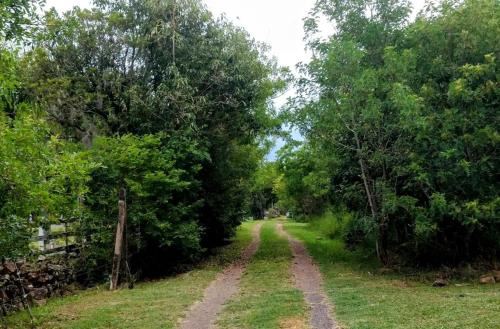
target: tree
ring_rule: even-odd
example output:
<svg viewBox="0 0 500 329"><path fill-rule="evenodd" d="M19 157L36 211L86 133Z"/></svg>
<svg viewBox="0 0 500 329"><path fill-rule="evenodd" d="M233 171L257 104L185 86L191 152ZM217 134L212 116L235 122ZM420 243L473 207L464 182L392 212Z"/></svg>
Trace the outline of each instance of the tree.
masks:
<svg viewBox="0 0 500 329"><path fill-rule="evenodd" d="M281 150L278 159L278 168L280 175L275 181L273 189L279 199L278 206L290 212L296 217L310 216L322 213L328 204L329 199L330 177L328 172L327 159L322 157L308 144L300 145L300 148L296 149L297 143L293 143Z"/></svg>
<svg viewBox="0 0 500 329"><path fill-rule="evenodd" d="M273 208L277 201L277 198L275 194L274 187L275 183L278 178L276 163L272 162L264 162L258 168L254 175L251 192L252 196L251 212L253 217L259 219L264 218L266 209Z"/></svg>
<svg viewBox="0 0 500 329"><path fill-rule="evenodd" d="M435 8L429 7L412 25L407 22L409 7L406 1L380 1L363 2L337 1L318 1L306 25L315 58L303 68L304 76L301 82L303 93L296 101L290 117L307 138L309 145L332 160L330 168L333 198L346 204L362 218L369 216L376 225L377 254L382 262L388 264L395 252L423 261L452 262L482 254L495 254L499 245L492 240L489 232L498 232L498 224L495 220L498 209L497 179L491 170L496 164L498 120L491 106L498 103L497 84L494 77L497 69L496 58L498 51L498 4L491 1L444 2ZM334 35L327 41L315 40L314 35L318 25L317 19L322 13L337 26ZM436 248L443 257L435 261ZM479 17L482 24L473 24Z"/></svg>
<svg viewBox="0 0 500 329"><path fill-rule="evenodd" d="M386 66L386 47L396 42L402 34L410 9L406 0L397 2L381 0L356 2L344 1L318 1L312 13L316 15L323 12L336 26L336 33L326 44L313 39L310 44L316 52L316 57L306 69L312 81L304 81L304 83L318 85L319 101L304 102L302 118L306 118L300 125L307 136L340 157L347 157L356 161L352 165L357 167L371 216L379 225L377 252L382 261L387 262L387 234L388 219L382 208L385 192L390 186L387 175L390 168L390 154L396 153L398 129L390 100L392 85L396 78L385 72L392 69ZM305 22L309 33L313 33L317 24L313 17Z"/></svg>
<svg viewBox="0 0 500 329"><path fill-rule="evenodd" d="M0 4L0 41L21 40L29 29L36 17L36 10L39 9L44 2L43 0L3 0Z"/></svg>
<svg viewBox="0 0 500 329"><path fill-rule="evenodd" d="M256 154L257 140L275 126L268 112L268 99L283 85L280 73L275 64L264 56L264 47L251 40L245 31L232 25L222 18L215 19L200 2L195 0L171 1L95 1L96 7L90 10L76 8L62 16L53 11L46 14L44 30L37 37L38 47L25 57L25 78L28 83L25 93L43 105L52 120L63 127L62 134L67 138L83 141L90 147L95 136L104 135L111 136L129 134L141 135L166 133L170 136L185 136L196 141L199 149L209 154L198 174L201 184L204 201L199 220L203 228L204 245L217 244L232 234L245 213L241 206L248 200L249 185L245 183L250 179L259 159L245 154Z"/></svg>
<svg viewBox="0 0 500 329"><path fill-rule="evenodd" d="M81 221L79 231L84 242L82 267L89 275L88 280L101 279L105 277L102 267L110 269L112 243L114 236L113 228L118 216L117 201L118 191L124 187L127 192L127 237L130 266L134 272L138 271L150 275L162 274L170 270L173 265L183 262L187 263L198 259L203 249L201 242L202 229L199 224L199 211L203 203L200 192L201 185L197 175L208 155L203 151L198 150L197 142L184 137L159 134L142 136L126 135L119 138L100 137L95 140L92 148L87 153L88 158L101 165L92 171L92 180L89 184L90 193L86 200L87 210L85 218Z"/></svg>
<svg viewBox="0 0 500 329"><path fill-rule="evenodd" d="M46 120L33 112L33 108L26 104L16 104L18 111L15 118L9 118L4 112L0 111L0 224L0 254L5 257L17 257L25 255L29 250L29 246L34 228L45 227L55 222L62 216L68 219L80 218L84 212L80 204L88 191L87 184L90 178L89 173L96 165L84 159L78 147L62 140L56 135L52 133Z"/></svg>
<svg viewBox="0 0 500 329"><path fill-rule="evenodd" d="M89 173L96 164L84 160L79 147L63 140L51 129L42 110L36 105L23 100L22 91L22 80L19 74L19 58L16 51L5 48L0 45L0 228L0 254L4 257L18 257L28 254L33 228L47 226L61 217L74 218L83 215L80 200L86 195ZM9 13L0 11L2 25L7 23L5 38L22 38L21 23L25 21L15 15L28 14L30 8L27 3L14 3L6 2L0 7Z"/></svg>

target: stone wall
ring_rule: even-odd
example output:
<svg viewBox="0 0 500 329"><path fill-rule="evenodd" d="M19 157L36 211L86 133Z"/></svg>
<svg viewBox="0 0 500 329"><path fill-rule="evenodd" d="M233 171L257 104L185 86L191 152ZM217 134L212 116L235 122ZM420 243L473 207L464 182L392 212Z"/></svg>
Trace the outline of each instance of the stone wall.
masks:
<svg viewBox="0 0 500 329"><path fill-rule="evenodd" d="M2 261L0 267L0 310L4 315L24 308L26 303L33 305L37 305L44 304L47 299L53 296L60 296L65 295L68 291L68 284L74 282L74 274L68 260L63 257L53 257L49 258L41 257L35 262L29 262L25 260L15 262L13 261ZM23 288L25 294L23 299Z"/></svg>

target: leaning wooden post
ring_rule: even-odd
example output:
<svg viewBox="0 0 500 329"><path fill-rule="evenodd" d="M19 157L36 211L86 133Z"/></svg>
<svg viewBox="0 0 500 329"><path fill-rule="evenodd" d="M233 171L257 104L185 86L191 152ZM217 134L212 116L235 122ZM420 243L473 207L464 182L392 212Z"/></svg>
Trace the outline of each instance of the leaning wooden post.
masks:
<svg viewBox="0 0 500 329"><path fill-rule="evenodd" d="M119 200L118 204L119 208L119 215L117 227L116 232L115 245L111 277L110 290L116 290L118 285L120 266L121 257L123 246L123 235L126 223L126 189L122 188L119 194Z"/></svg>

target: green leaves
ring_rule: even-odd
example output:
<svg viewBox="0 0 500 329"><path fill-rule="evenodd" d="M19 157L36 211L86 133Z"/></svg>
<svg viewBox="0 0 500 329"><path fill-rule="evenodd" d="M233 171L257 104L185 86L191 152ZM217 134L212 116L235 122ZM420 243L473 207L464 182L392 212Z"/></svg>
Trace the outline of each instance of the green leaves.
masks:
<svg viewBox="0 0 500 329"><path fill-rule="evenodd" d="M85 263L108 264L110 260L104 251L112 244L114 224L117 216L117 197L119 188L126 188L127 195L128 230L134 234L129 236L129 243L135 259L130 263L137 269L150 273L167 269L177 263L198 259L203 249L201 242L202 230L198 222L200 208L203 203L201 191L201 183L198 178L202 165L208 161L208 156L197 142L181 136L171 136L163 133L142 136L126 135L117 138L109 137L95 138L93 146L87 153L87 157L101 164L92 171L92 179L89 183L90 192L87 198L88 213L80 224L82 237L91 236L84 258ZM153 257L167 257L161 262L148 263L148 258ZM93 275L101 275L91 267L86 270Z"/></svg>
<svg viewBox="0 0 500 329"><path fill-rule="evenodd" d="M204 230L205 244L217 244L230 236L245 214L250 192L250 181L262 154L257 149L257 141L278 129L279 123L272 111L269 98L285 88L289 73L266 56L266 47L254 41L245 31L222 18L215 18L199 0L173 1L102 0L96 2L96 8L89 10L75 9L63 15L53 12L46 13L44 27L36 37L36 48L24 57L23 76L27 83L23 92L32 99L40 102L53 122L60 126L63 137L83 142L90 147L95 136L122 136L120 143L126 143L129 135L144 138L141 143L124 150L122 146L113 143L124 155L116 154L116 173L109 172L110 177L129 168L131 173L140 168L148 168L149 161L159 168L139 177L122 174L123 179L138 195L149 197L162 195L168 200L169 190L184 189L182 193L195 195L202 194L203 204L199 224ZM177 171L176 164L154 163L159 159L167 160L160 154L149 153L157 146L140 144L159 134L166 134L173 140L182 141L178 152L199 156L199 162L193 161L192 168ZM194 175L195 169L198 183L184 186L182 177L186 172ZM173 158L171 147L177 147L170 143L161 150Z"/></svg>
<svg viewBox="0 0 500 329"><path fill-rule="evenodd" d="M44 0L3 0L0 4L0 42L7 40L15 40L20 41L24 35L29 29L33 21L36 17L36 12L44 2Z"/></svg>
<svg viewBox="0 0 500 329"><path fill-rule="evenodd" d="M316 56L305 68L300 99L302 106L291 110L289 115L307 139L305 144L316 157L315 162L324 164L328 168L312 166L301 172L308 185L318 188L329 180L327 199L345 204L361 218L370 218L378 227L378 232L371 233L378 241L378 252L384 262L388 261L383 249L388 248L405 255L409 260L416 259L432 262L437 249L442 257L437 262L454 262L462 259L497 254L500 246L492 237L500 233L500 226L492 219L498 217L495 201L498 197L498 175L494 169L498 167L498 110L499 91L497 62L500 8L498 2L487 0L472 0L459 3L447 2L432 8L411 24L406 23L409 7L407 2L325 1L319 0L306 23L308 32L315 32L322 15L335 24L335 34L325 42L312 37L309 44ZM296 204L305 202L300 195L294 194L293 187L300 186L297 180L287 182L288 195ZM296 163L283 168L284 178L291 175L300 165ZM304 150L297 150L294 155L299 158Z"/></svg>
<svg viewBox="0 0 500 329"><path fill-rule="evenodd" d="M90 178L89 173L96 167L95 163L87 160L76 146L61 140L51 132L45 119L36 116L28 105L16 106L24 111L18 111L14 119L7 118L4 113L0 111L0 195L0 220L5 224L0 231L0 249L5 257L20 256L29 249L29 240L32 234L32 229L44 223L56 221L62 216L66 218L75 218L81 216L83 210L81 201L88 191L87 184ZM11 246L11 239L5 236L12 234L17 240L15 244ZM11 230L6 229L11 226Z"/></svg>

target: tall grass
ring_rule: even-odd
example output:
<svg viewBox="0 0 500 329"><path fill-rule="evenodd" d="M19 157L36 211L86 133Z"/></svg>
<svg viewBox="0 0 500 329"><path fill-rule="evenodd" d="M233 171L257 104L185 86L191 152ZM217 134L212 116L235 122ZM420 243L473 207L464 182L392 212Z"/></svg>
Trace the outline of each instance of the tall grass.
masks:
<svg viewBox="0 0 500 329"><path fill-rule="evenodd" d="M329 210L323 214L324 215L312 217L309 222L309 227L313 230L321 233L325 236L331 239L344 239L348 231L353 220L353 215L345 211L335 211Z"/></svg>
<svg viewBox="0 0 500 329"><path fill-rule="evenodd" d="M288 223L287 228L296 233L300 233L302 239L309 241L308 246L312 254L320 258L325 262L343 262L352 263L352 266L373 268L379 265L375 257L374 249L366 243L353 243L353 236L359 233L359 226L364 223L353 214L341 209L331 209L321 215L310 217L305 221L308 223ZM307 226L307 230L303 229Z"/></svg>

